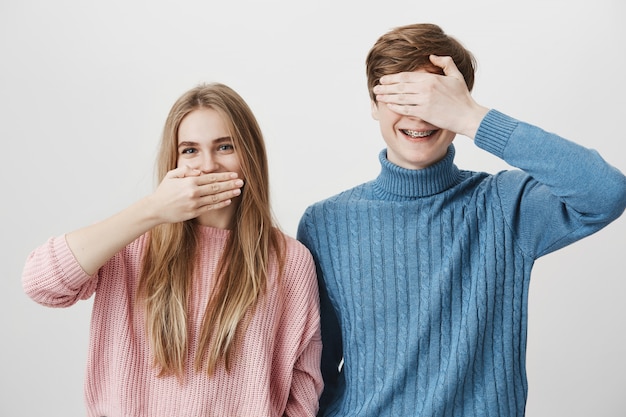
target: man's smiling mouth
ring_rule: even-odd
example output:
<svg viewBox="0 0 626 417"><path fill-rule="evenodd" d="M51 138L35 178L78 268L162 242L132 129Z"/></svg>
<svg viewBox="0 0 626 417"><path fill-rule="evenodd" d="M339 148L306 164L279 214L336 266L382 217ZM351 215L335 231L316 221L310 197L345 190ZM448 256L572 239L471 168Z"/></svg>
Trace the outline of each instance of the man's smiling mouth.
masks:
<svg viewBox="0 0 626 417"><path fill-rule="evenodd" d="M417 131L406 129L400 129L402 133L412 138L423 138L431 135L437 131L435 130Z"/></svg>

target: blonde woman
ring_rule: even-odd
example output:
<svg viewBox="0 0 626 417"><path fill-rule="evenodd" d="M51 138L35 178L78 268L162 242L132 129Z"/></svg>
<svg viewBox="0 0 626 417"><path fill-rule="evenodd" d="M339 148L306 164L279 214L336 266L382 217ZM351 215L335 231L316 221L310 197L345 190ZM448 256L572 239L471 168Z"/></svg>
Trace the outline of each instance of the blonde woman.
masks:
<svg viewBox="0 0 626 417"><path fill-rule="evenodd" d="M32 299L45 306L66 307L95 294L91 326L85 393L87 416L164 416L315 416L322 387L320 368L321 342L319 324L319 301L314 263L309 252L296 240L283 234L274 225L270 211L267 160L262 132L250 108L236 92L222 84L208 84L190 90L175 102L166 120L158 160L159 185L153 193L106 220L49 240L28 257L23 274L24 290Z"/></svg>

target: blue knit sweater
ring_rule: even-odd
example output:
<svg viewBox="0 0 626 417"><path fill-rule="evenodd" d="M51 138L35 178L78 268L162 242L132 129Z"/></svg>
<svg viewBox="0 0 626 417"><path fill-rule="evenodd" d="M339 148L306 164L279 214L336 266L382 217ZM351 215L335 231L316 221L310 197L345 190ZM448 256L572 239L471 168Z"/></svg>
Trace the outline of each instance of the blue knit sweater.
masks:
<svg viewBox="0 0 626 417"><path fill-rule="evenodd" d="M299 224L298 237L311 251L317 264L322 302L323 372L326 386L321 401L320 415L372 417L391 416L464 416L503 417L524 415L527 393L525 364L529 278L534 260L599 230L621 215L626 205L626 176L608 164L595 152L491 109L482 122L474 143L518 168L493 175L457 169L453 162L455 148L451 145L445 159L424 170L406 170L387 161L385 150L380 155L382 170L378 178L308 207Z"/></svg>

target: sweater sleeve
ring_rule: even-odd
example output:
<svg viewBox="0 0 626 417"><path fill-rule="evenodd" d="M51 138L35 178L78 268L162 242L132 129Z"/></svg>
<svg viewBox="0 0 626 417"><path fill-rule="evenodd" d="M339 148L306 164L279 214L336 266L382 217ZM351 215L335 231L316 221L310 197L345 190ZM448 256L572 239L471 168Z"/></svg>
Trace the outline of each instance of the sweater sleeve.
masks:
<svg viewBox="0 0 626 417"><path fill-rule="evenodd" d="M322 346L321 365L321 369L324 385L324 389L320 399L318 416L323 416L327 408L330 404L341 388L343 375L340 370L340 365L343 358L343 348L341 330L334 308L329 297L317 254L314 235L313 237L314 232L309 233L311 209L308 209L300 221L297 234L297 238L311 251L316 267L317 278L320 300L320 317Z"/></svg>
<svg viewBox="0 0 626 417"><path fill-rule="evenodd" d="M498 195L509 226L517 237L520 247L530 256L537 258L572 243L601 229L620 216L626 207L626 177L618 170L610 165L596 152L534 126L519 121L492 109L482 121L475 139L476 145L501 158L509 164L520 169L501 173L496 176Z"/></svg>
<svg viewBox="0 0 626 417"><path fill-rule="evenodd" d="M43 245L36 249L28 256L23 271L22 280L23 289L28 296L39 304L51 307L68 307L80 300L88 299L95 291L98 279L97 275L91 276L85 273L66 244L65 236L51 238Z"/></svg>
<svg viewBox="0 0 626 417"><path fill-rule="evenodd" d="M315 416L319 406L318 402L323 386L322 378L320 372L320 358L322 346L321 338L319 330L319 310L315 309L315 313L309 315L307 326L308 330L303 336L301 347L302 349L294 365L292 382L288 401L285 410L285 416Z"/></svg>
<svg viewBox="0 0 626 417"><path fill-rule="evenodd" d="M322 391L323 385L320 369L320 360L322 345L320 330L320 318L318 289L316 283L315 269L312 257L307 249L299 244L298 257L304 262L298 262L299 266L298 270L292 273L294 278L289 280L294 283L289 291L288 298L293 301L290 314L290 324L300 329L300 341L293 368L291 387L288 400L285 409L285 416L313 416L317 413L319 397Z"/></svg>

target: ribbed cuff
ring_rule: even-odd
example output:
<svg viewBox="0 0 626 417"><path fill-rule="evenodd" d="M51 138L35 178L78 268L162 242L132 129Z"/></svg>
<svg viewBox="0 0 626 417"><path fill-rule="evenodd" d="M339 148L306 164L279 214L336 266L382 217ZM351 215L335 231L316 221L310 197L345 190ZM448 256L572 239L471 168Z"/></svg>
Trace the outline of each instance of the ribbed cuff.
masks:
<svg viewBox="0 0 626 417"><path fill-rule="evenodd" d="M519 121L504 114L496 110L491 109L484 118L481 123L474 139L475 144L480 148L489 152L500 158L503 158L504 150L509 139L515 129L518 125Z"/></svg>
<svg viewBox="0 0 626 417"><path fill-rule="evenodd" d="M70 287L77 287L83 285L90 277L82 268L69 247L66 242L65 235L56 237L53 242L53 255L58 265L63 271L65 277L73 281L65 283Z"/></svg>

